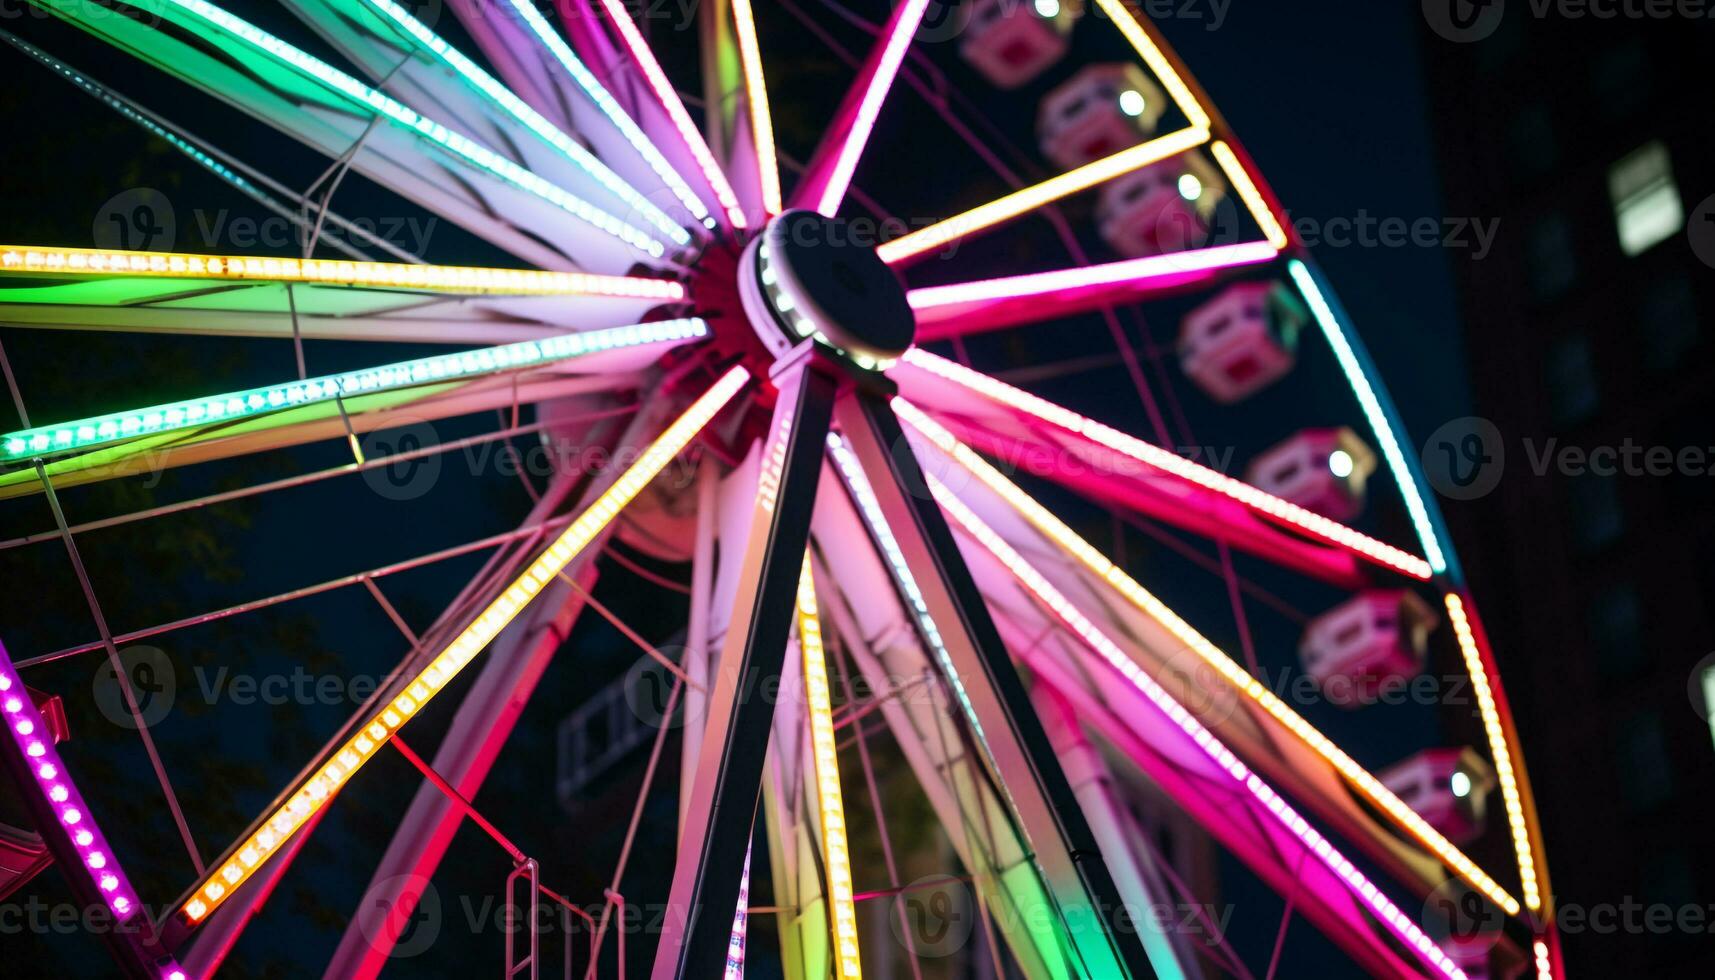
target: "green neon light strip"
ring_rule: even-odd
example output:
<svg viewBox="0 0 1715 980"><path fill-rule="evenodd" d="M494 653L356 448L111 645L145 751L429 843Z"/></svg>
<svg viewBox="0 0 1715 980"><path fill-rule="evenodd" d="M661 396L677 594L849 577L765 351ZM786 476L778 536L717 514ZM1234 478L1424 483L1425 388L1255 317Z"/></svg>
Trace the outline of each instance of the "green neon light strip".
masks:
<svg viewBox="0 0 1715 980"><path fill-rule="evenodd" d="M1426 560L1437 575L1447 571L1447 563L1435 522L1430 513L1415 472L1407 460L1399 440L1392 413L1370 381L1362 357L1346 334L1337 315L1307 266L1301 260L1293 259L1288 264L1289 271L1310 307L1358 400L1403 498Z"/></svg>
<svg viewBox="0 0 1715 980"><path fill-rule="evenodd" d="M624 201L658 230L680 245L689 244L690 235L670 217L582 146L514 94L508 88L431 30L403 7L391 0L364 0L441 59L476 89L587 172L608 190ZM689 206L692 201L701 209L703 205L686 186L678 195ZM708 213L704 207L699 218Z"/></svg>
<svg viewBox="0 0 1715 980"><path fill-rule="evenodd" d="M568 213L656 258L665 255L665 246L650 235L519 166L482 145L455 132L284 41L203 0L165 0L168 5L189 12L235 38L319 82L495 176L562 209ZM106 17L117 16L114 11L100 7Z"/></svg>
<svg viewBox="0 0 1715 980"><path fill-rule="evenodd" d="M626 139L643 157L653 171L670 186L683 203L708 227L714 228L715 220L704 203L691 192L686 182L593 74L575 55L566 43L529 0L509 0L510 5L521 21L526 24L592 101L615 125Z"/></svg>
<svg viewBox="0 0 1715 980"><path fill-rule="evenodd" d="M0 438L0 462L16 462L44 454L79 450L128 439L242 419L280 410L414 386L466 379L491 373L560 362L607 350L701 338L709 333L705 320L691 318L624 326L413 360L356 371L160 405L10 433Z"/></svg>

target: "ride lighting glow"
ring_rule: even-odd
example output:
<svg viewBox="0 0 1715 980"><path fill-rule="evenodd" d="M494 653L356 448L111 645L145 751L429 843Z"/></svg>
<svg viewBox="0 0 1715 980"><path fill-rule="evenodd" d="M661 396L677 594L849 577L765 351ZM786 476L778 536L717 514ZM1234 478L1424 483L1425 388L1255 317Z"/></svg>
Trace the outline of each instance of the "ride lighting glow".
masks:
<svg viewBox="0 0 1715 980"><path fill-rule="evenodd" d="M1285 249L1289 243L1289 238L1248 172L1239 161L1234 151L1225 141L1215 140L1211 146L1211 152L1231 185L1237 192L1270 244L1277 249Z"/></svg>
<svg viewBox="0 0 1715 980"><path fill-rule="evenodd" d="M746 227L745 217L730 183L669 79L661 68L651 49L634 22L630 11L618 0L601 0L608 17L631 53L635 66L640 69L647 83L697 164L734 228Z"/></svg>
<svg viewBox="0 0 1715 980"><path fill-rule="evenodd" d="M391 0L365 0L442 60L475 88L505 110L513 117L562 153L676 244L687 245L691 236L669 216L586 149L522 100L507 87L426 26L405 8Z"/></svg>
<svg viewBox="0 0 1715 980"><path fill-rule="evenodd" d="M624 138L643 158L652 171L671 189L677 199L705 226L712 227L714 220L707 206L613 97L572 51L556 30L550 25L530 0L509 0L511 9L542 43L602 113L609 119Z"/></svg>
<svg viewBox="0 0 1715 980"><path fill-rule="evenodd" d="M1193 127L1150 140L1018 191L881 245L876 252L886 263L893 264L961 239L1055 201L1203 144L1209 137L1208 129Z"/></svg>
<svg viewBox="0 0 1715 980"><path fill-rule="evenodd" d="M1149 280L1158 277L1174 279L1186 273L1269 261L1279 254L1274 247L1265 242L1251 242L1196 250L996 279L914 289L907 294L912 309L925 309L967 303L1030 297L1093 286L1128 283L1147 286Z"/></svg>
<svg viewBox="0 0 1715 980"><path fill-rule="evenodd" d="M178 253L0 245L0 274L49 276L88 276L203 279L423 290L461 294L483 294L651 299L666 302L684 300L684 286L671 280L552 271L321 259L205 255Z"/></svg>
<svg viewBox="0 0 1715 980"><path fill-rule="evenodd" d="M1386 412L1332 308L1303 262L1294 258L1288 262L1288 269L1323 332L1354 392L1388 463L1430 567L1437 574L1445 572L1447 564L1425 502Z"/></svg>
<svg viewBox="0 0 1715 980"><path fill-rule="evenodd" d="M826 870L836 980L858 980L861 976L857 927L851 868L837 758L837 745L826 666L826 653L820 626L809 558L805 555L797 597L797 623L821 829L822 847Z"/></svg>
<svg viewBox="0 0 1715 980"><path fill-rule="evenodd" d="M920 349L912 349L902 360L1050 423L1079 434L1092 441L1152 467L1171 473L1293 526L1307 534L1418 579L1427 580L1434 573L1429 563L1418 557L1371 538L1341 524L1171 452L1107 426L963 366Z"/></svg>
<svg viewBox="0 0 1715 980"><path fill-rule="evenodd" d="M1445 597L1445 606L1473 687L1500 789L1521 880L1521 888L1525 905L1533 911L1541 909L1542 899L1529 830L1515 768L1485 664L1461 596L1449 592Z"/></svg>
<svg viewBox="0 0 1715 980"><path fill-rule="evenodd" d="M358 102L404 128L440 146L469 163L551 203L595 227L657 258L666 253L663 244L644 232L525 169L484 146L420 114L387 95L220 8L203 0L167 0Z"/></svg>
<svg viewBox="0 0 1715 980"><path fill-rule="evenodd" d="M1519 912L1519 902L1454 845L1378 780L1240 665L1064 523L932 419L904 399L895 398L894 407L899 416L1016 509L1037 528L1111 586L1118 593L1216 671L1234 689L1252 700L1331 766L1368 799L1423 844L1459 876L1510 914Z"/></svg>
<svg viewBox="0 0 1715 980"><path fill-rule="evenodd" d="M81 870L65 869L65 875L83 874L115 916L114 922L124 922L144 910L135 891L58 753L51 730L30 697L3 644L0 644L0 717L9 733L9 742L35 781L36 787L57 819L54 825L37 828L43 836L62 837L80 858ZM179 970L177 962L160 963L163 978Z"/></svg>
<svg viewBox="0 0 1715 980"><path fill-rule="evenodd" d="M490 373L556 363L607 350L705 337L709 329L704 321L694 318L662 321L557 336L465 352L427 357L378 367L148 407L9 433L0 438L0 461L14 462L42 454L79 450L123 440L233 421L276 411L420 385L462 380Z"/></svg>
<svg viewBox="0 0 1715 980"><path fill-rule="evenodd" d="M324 759L316 772L298 784L256 830L210 869L178 911L187 924L196 926L267 862L310 816L332 799L359 768L498 635L654 478L750 380L750 373L736 365L674 421L607 490L581 512L551 545L422 670L401 686L395 698L375 709L348 740Z"/></svg>
<svg viewBox="0 0 1715 980"><path fill-rule="evenodd" d="M1163 688L1152 679L1022 557L940 483L930 478L930 488L938 502L971 536L1010 571L1017 581L1175 724L1224 772L1253 796L1356 896L1407 948L1450 980L1467 980L1467 975L1405 914L1352 863Z"/></svg>
<svg viewBox="0 0 1715 980"><path fill-rule="evenodd" d="M1149 36L1133 15L1125 0L1096 0L1102 11L1116 25L1164 87L1193 127L1207 129L1212 124L1209 116L1171 62Z"/></svg>
<svg viewBox="0 0 1715 980"><path fill-rule="evenodd" d="M784 207L770 108L751 0L732 0L732 11L735 21L735 31L746 87L746 95L764 210L767 216L779 215Z"/></svg>
<svg viewBox="0 0 1715 980"><path fill-rule="evenodd" d="M836 215L847 192L858 162L870 138L883 104L928 6L928 0L903 0L892 21L874 74L870 77L855 114L840 145L829 176L813 208L830 219Z"/></svg>
<svg viewBox="0 0 1715 980"><path fill-rule="evenodd" d="M724 980L742 980L747 933L751 850L747 844L745 864L741 878L732 929L729 939L727 959L723 973Z"/></svg>

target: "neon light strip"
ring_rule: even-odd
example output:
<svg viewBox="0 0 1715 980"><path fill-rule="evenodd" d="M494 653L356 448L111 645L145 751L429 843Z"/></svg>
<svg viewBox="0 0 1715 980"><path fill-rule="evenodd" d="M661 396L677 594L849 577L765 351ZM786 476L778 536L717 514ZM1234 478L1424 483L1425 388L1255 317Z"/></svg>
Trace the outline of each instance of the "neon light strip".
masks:
<svg viewBox="0 0 1715 980"><path fill-rule="evenodd" d="M836 980L857 980L861 977L856 916L849 854L837 758L837 740L832 720L832 710L825 660L826 656L808 554L803 563L797 597L797 620L806 696L806 702L828 886Z"/></svg>
<svg viewBox="0 0 1715 980"><path fill-rule="evenodd" d="M178 253L0 245L0 273L19 275L76 275L207 279L262 282L283 282L438 291L448 293L656 299L666 302L685 299L684 286L671 280L552 271L315 259L205 255Z"/></svg>
<svg viewBox="0 0 1715 980"><path fill-rule="evenodd" d="M1230 183L1237 191L1256 222L1263 231L1269 243L1277 249L1285 249L1289 243L1289 238L1249 174L1241 164L1232 148L1225 141L1215 140L1211 146L1211 152Z"/></svg>
<svg viewBox="0 0 1715 980"><path fill-rule="evenodd" d="M961 239L1050 203L1203 144L1210 137L1207 129L1193 127L1150 140L1011 194L879 246L877 252L884 262L893 264Z"/></svg>
<svg viewBox="0 0 1715 980"><path fill-rule="evenodd" d="M1166 89L1176 104L1194 127L1210 128L1211 119L1167 57L1149 36L1123 0L1096 0L1101 9L1115 24Z"/></svg>
<svg viewBox="0 0 1715 980"><path fill-rule="evenodd" d="M735 19L738 47L746 85L746 94L764 209L768 217L781 213L784 207L770 107L751 0L732 0L732 11Z"/></svg>
<svg viewBox="0 0 1715 980"><path fill-rule="evenodd" d="M42 453L79 450L126 439L234 421L275 411L414 386L465 379L496 372L557 363L608 350L706 337L709 327L700 319L679 319L560 335L547 339L429 357L345 373L175 402L9 433L0 438L0 462L15 462Z"/></svg>
<svg viewBox="0 0 1715 980"><path fill-rule="evenodd" d="M303 823L335 796L354 773L507 626L654 478L751 379L748 370L736 365L674 421L617 480L581 513L547 549L419 673L407 683L395 699L377 709L350 740L333 752L319 772L300 783L251 836L240 843L202 880L180 910L184 923L197 925L258 870Z"/></svg>
<svg viewBox="0 0 1715 980"><path fill-rule="evenodd" d="M1542 900L1532 847L1521 794L1508 744L1484 662L1462 600L1457 594L1449 593L1445 597L1445 605L1468 673L1471 678L1506 812L1512 844L1516 855L1525 905L1533 911L1541 908Z"/></svg>
<svg viewBox="0 0 1715 980"><path fill-rule="evenodd" d="M526 24L603 114L607 116L621 134L644 159L652 171L667 184L681 203L705 226L713 228L714 220L707 207L620 105L581 61L529 0L510 0L510 6L522 22Z"/></svg>
<svg viewBox="0 0 1715 980"><path fill-rule="evenodd" d="M402 6L390 0L365 0L415 38L482 93L504 109L513 117L562 153L676 244L687 245L691 236L664 212L578 143L518 97L508 88L431 30Z"/></svg>
<svg viewBox="0 0 1715 980"><path fill-rule="evenodd" d="M1513 916L1519 911L1519 903L1459 849L1379 781L1241 666L1059 519L919 409L899 397L892 401L897 414L1022 514L1028 521L1078 560L1210 666L1234 689L1249 697L1334 768L1376 806L1382 809L1470 884Z"/></svg>
<svg viewBox="0 0 1715 980"><path fill-rule="evenodd" d="M724 980L739 980L743 977L748 917L750 868L751 864L751 847L747 845L746 857L729 943L727 961L724 970Z"/></svg>
<svg viewBox="0 0 1715 980"><path fill-rule="evenodd" d="M1430 567L1438 574L1447 570L1447 563L1437 533L1414 475L1404 455L1389 416L1333 310L1309 270L1301 260L1294 259L1288 262L1289 271L1311 309L1351 386L1378 442L1403 499Z"/></svg>
<svg viewBox="0 0 1715 980"><path fill-rule="evenodd" d="M1552 958L1548 944L1538 939L1533 945L1534 964L1538 980L1553 980Z"/></svg>
<svg viewBox="0 0 1715 980"><path fill-rule="evenodd" d="M1289 524L1318 539L1350 550L1368 559L1424 581L1433 574L1428 562L1230 477L963 366L916 348L904 355L904 361L984 395L996 401L1073 432L1138 461L1180 477Z"/></svg>
<svg viewBox="0 0 1715 980"><path fill-rule="evenodd" d="M120 924L145 911L131 882L125 874L87 804L66 769L48 725L32 701L3 644L0 644L0 716L26 768L33 774L37 787L58 820L57 826L39 828L44 835L57 834L68 840L80 859L81 871L106 903ZM168 961L159 964L161 978L183 980L184 974L176 962ZM66 868L66 875L79 873Z"/></svg>
<svg viewBox="0 0 1715 980"><path fill-rule="evenodd" d="M869 79L855 115L851 122L814 209L830 219L836 215L846 194L858 163L868 143L883 104L927 8L929 0L903 0L894 17L875 72Z"/></svg>
<svg viewBox="0 0 1715 980"><path fill-rule="evenodd" d="M981 725L971 701L899 545L885 519L878 501L855 454L837 433L830 433L827 440L830 455L902 592L907 610L916 622L922 637L939 664L980 744L985 745Z"/></svg>
<svg viewBox="0 0 1715 980"><path fill-rule="evenodd" d="M909 305L918 310L974 302L1023 298L1073 289L1132 282L1146 283L1155 277L1173 277L1189 272L1215 270L1239 265L1270 261L1278 255L1276 248L1266 242L1251 242L1128 260L1003 278L910 290L908 294Z"/></svg>
<svg viewBox="0 0 1715 980"><path fill-rule="evenodd" d="M528 171L477 142L467 138L418 113L403 104L255 26L203 0L167 0L174 5L183 8L391 120L396 124L438 145L471 164L545 200L580 219L656 258L666 253L664 245L646 233Z"/></svg>
<svg viewBox="0 0 1715 980"><path fill-rule="evenodd" d="M603 6L660 104L667 113L681 140L692 155L734 228L745 228L746 220L734 190L696 125L687 112L677 92L655 58L648 44L619 0L602 0Z"/></svg>
<svg viewBox="0 0 1715 980"><path fill-rule="evenodd" d="M1465 973L1405 914L1325 838L1121 650L1023 558L944 487L930 477L931 490L945 510L1014 575L1017 580L1094 651L1177 725L1211 760L1267 807L1268 811L1341 880L1404 945L1451 980L1467 980Z"/></svg>

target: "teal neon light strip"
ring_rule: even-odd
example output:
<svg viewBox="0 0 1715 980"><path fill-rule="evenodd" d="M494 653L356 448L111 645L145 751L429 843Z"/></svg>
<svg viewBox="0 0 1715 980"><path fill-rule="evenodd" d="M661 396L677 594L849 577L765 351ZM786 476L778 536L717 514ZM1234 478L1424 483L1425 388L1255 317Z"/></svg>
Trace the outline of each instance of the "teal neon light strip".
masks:
<svg viewBox="0 0 1715 980"><path fill-rule="evenodd" d="M391 0L363 0L400 27L459 74L475 88L587 172L607 189L621 199L658 230L680 246L690 243L690 235L664 212L578 143L519 98L504 85L431 30L403 7ZM682 198L701 204L686 186Z"/></svg>
<svg viewBox="0 0 1715 980"><path fill-rule="evenodd" d="M165 0L172 5L184 9L246 43L443 148L467 162L545 200L572 215L656 258L665 254L665 246L650 235L532 173L479 144L418 113L394 99L218 7L203 0Z"/></svg>
<svg viewBox="0 0 1715 980"><path fill-rule="evenodd" d="M617 327L407 361L356 371L114 413L10 433L0 438L0 462L16 462L44 454L82 450L122 440L241 419L283 409L426 384L461 380L492 373L565 361L602 351L707 337L708 327L702 319L688 318Z"/></svg>
<svg viewBox="0 0 1715 980"><path fill-rule="evenodd" d="M1311 271L1300 259L1288 261L1289 271L1313 313L1357 398L1403 498L1416 534L1432 571L1439 575L1448 571L1448 556L1442 545L1445 531L1440 526L1438 516L1431 513L1420 475L1404 452L1399 437L1403 429L1392 406L1369 379L1374 366L1343 327L1339 317Z"/></svg>
<svg viewBox="0 0 1715 980"><path fill-rule="evenodd" d="M509 0L509 4L522 22L526 24L603 113L612 121L626 139L643 157L653 171L671 187L680 200L707 227L714 228L715 220L704 203L692 193L686 182L598 80L576 56L565 42L529 0Z"/></svg>

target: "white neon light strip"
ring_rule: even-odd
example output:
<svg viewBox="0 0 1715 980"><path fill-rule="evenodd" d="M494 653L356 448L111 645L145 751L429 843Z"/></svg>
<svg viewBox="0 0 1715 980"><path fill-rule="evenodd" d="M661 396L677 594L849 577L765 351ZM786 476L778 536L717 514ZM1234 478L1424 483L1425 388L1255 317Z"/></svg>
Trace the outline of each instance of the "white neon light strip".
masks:
<svg viewBox="0 0 1715 980"><path fill-rule="evenodd" d="M735 31L746 85L746 94L764 209L769 217L784 211L784 206L770 106L751 0L732 0L732 9L736 27Z"/></svg>
<svg viewBox="0 0 1715 980"><path fill-rule="evenodd" d="M966 303L1028 297L1084 287L1146 281L1153 278L1268 261L1278 256L1277 249L1267 242L1251 242L1148 257L981 281L914 289L908 292L908 301L915 310Z"/></svg>
<svg viewBox="0 0 1715 980"><path fill-rule="evenodd" d="M1341 524L1178 455L1090 419L959 364L915 348L904 356L903 361L1050 423L1079 434L1107 448L1221 494L1258 511L1288 523L1314 537L1411 576L1426 581L1433 572L1426 560L1371 538Z"/></svg>
<svg viewBox="0 0 1715 980"><path fill-rule="evenodd" d="M178 912L186 924L196 926L256 872L315 813L328 803L376 752L508 625L655 477L750 380L749 372L736 365L688 408L607 490L579 514L552 544L388 703L375 710L353 737L328 757L317 773L300 783L262 824L260 829L235 847L199 884Z"/></svg>
<svg viewBox="0 0 1715 980"><path fill-rule="evenodd" d="M1310 307L1352 388L1381 449L1407 508L1409 516L1431 568L1437 575L1447 570L1447 562L1428 510L1392 425L1341 324L1308 269L1301 261L1295 259L1287 262L1288 270Z"/></svg>
<svg viewBox="0 0 1715 980"><path fill-rule="evenodd" d="M617 196L675 244L687 245L691 236L670 217L587 150L522 100L503 84L434 32L394 0L365 0L415 38L482 93L588 173L606 189Z"/></svg>
<svg viewBox="0 0 1715 980"><path fill-rule="evenodd" d="M1124 0L1097 0L1099 7L1115 24L1169 93L1174 102L1186 116L1192 126L1206 129L1211 126L1210 116L1194 96L1189 86L1174 68L1170 60L1154 42L1134 16Z"/></svg>
<svg viewBox="0 0 1715 980"><path fill-rule="evenodd" d="M1289 243L1287 234L1270 208L1249 173L1239 161L1236 154L1225 141L1215 140L1211 146L1211 153L1265 235L1268 242L1278 250L1286 248Z"/></svg>
<svg viewBox="0 0 1715 980"><path fill-rule="evenodd" d="M840 147L828 178L815 205L815 210L829 218L837 214L848 190L857 165L867 145L884 102L928 5L928 0L903 0L887 35L875 74L871 77Z"/></svg>
<svg viewBox="0 0 1715 980"><path fill-rule="evenodd" d="M1405 946L1448 980L1468 980L1467 975L1404 913L1320 833L1142 669L1022 557L941 484L930 477L931 489L939 503L971 536L1007 568L1020 583L1107 663L1180 728L1217 766L1265 806L1271 815L1309 849Z"/></svg>
<svg viewBox="0 0 1715 980"><path fill-rule="evenodd" d="M1269 713L1373 803L1425 845L1460 876L1510 914L1518 913L1520 904L1474 862L1377 779L1240 665L1090 544L938 423L901 397L892 400L897 415L1020 512L1030 522L1211 667L1232 687Z"/></svg>

